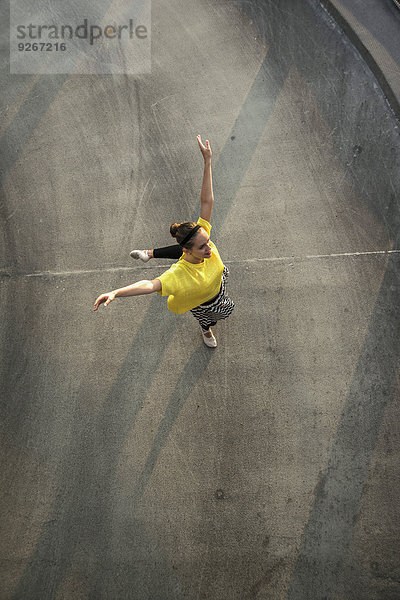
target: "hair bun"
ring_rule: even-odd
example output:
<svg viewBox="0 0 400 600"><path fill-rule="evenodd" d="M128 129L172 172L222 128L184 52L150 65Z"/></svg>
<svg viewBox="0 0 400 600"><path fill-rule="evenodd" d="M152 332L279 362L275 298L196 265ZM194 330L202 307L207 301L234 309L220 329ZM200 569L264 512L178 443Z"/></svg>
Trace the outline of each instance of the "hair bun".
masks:
<svg viewBox="0 0 400 600"><path fill-rule="evenodd" d="M177 232L180 225L181 224L174 222L170 227L170 233L172 237L176 238Z"/></svg>

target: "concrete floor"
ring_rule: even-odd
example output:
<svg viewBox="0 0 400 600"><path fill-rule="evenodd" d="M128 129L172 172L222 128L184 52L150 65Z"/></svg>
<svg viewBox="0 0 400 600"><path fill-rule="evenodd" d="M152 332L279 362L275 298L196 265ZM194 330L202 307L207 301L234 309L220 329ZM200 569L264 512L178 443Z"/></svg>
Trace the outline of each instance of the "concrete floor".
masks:
<svg viewBox="0 0 400 600"><path fill-rule="evenodd" d="M399 353L400 349L399 125L370 70L326 12L313 0L235 2L203 0L152 0L152 74L137 76L14 76L3 62L1 112L2 217L1 316L2 360L0 598L10 600L181 600L304 600L394 600L400 597ZM165 299L158 296L121 299L93 314L90 310L97 294L142 279L150 279L168 268L168 261L132 262L128 251L170 243L169 223L198 218L202 162L195 137L199 133L212 142L215 196L212 237L230 271L228 290L237 305L232 317L216 326L217 350L205 348L193 316L168 313ZM2 7L1 45L4 56L8 42L6 9Z"/></svg>
<svg viewBox="0 0 400 600"><path fill-rule="evenodd" d="M322 0L330 11L329 4L332 4L344 19L343 26L351 36L348 26L355 32L355 42L360 41L383 74L383 79L379 78L381 84L388 96L394 96L397 100L397 107L400 103L400 38L399 34L400 24L400 11L392 0Z"/></svg>

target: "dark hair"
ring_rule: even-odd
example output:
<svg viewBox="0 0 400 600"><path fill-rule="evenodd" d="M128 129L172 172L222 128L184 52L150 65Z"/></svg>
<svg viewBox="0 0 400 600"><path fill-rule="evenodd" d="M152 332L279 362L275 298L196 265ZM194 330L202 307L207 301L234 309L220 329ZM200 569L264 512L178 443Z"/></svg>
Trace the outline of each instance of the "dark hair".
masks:
<svg viewBox="0 0 400 600"><path fill-rule="evenodd" d="M182 242L194 227L196 227L196 223L192 222L185 222L181 223L173 223L170 227L170 233L172 237L176 238L179 245ZM185 243L185 247L189 249L193 247L194 240L197 234L194 234L192 238L191 238Z"/></svg>

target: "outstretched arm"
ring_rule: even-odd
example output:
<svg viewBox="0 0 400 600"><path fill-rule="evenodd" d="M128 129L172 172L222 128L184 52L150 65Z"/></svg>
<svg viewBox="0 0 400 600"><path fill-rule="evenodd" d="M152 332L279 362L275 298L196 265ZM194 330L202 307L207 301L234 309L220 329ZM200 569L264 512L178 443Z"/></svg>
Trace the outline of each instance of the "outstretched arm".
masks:
<svg viewBox="0 0 400 600"><path fill-rule="evenodd" d="M153 293L162 289L162 285L160 279L155 279L153 280L145 280L137 282L129 286L122 288L100 295L95 301L93 310L96 311L102 302L106 306L117 297L135 296Z"/></svg>
<svg viewBox="0 0 400 600"><path fill-rule="evenodd" d="M201 191L201 209L200 216L210 223L214 199L213 193L212 176L211 161L212 153L209 140L206 140L205 146L203 145L200 134L197 138L204 160L204 166L203 179Z"/></svg>

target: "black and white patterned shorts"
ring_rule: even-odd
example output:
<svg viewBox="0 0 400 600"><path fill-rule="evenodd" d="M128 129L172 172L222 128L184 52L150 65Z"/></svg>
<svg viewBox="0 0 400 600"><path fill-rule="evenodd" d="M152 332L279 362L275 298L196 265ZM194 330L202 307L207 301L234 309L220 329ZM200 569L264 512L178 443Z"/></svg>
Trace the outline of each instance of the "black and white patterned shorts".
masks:
<svg viewBox="0 0 400 600"><path fill-rule="evenodd" d="M222 274L221 287L219 293L212 299L190 310L193 315L199 322L202 328L206 331L211 326L215 325L218 320L225 319L233 312L234 306L234 302L229 297L225 295L226 285L229 273L229 269L225 266Z"/></svg>

